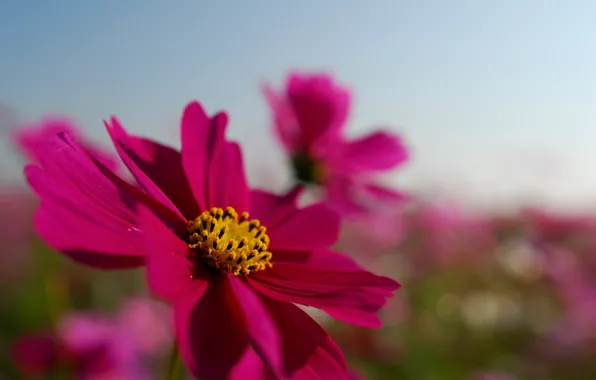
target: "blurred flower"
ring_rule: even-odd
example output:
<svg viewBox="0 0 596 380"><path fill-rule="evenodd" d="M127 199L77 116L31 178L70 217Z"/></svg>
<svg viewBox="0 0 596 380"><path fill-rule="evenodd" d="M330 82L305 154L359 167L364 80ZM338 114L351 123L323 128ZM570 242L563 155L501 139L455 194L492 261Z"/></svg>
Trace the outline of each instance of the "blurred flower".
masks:
<svg viewBox="0 0 596 380"><path fill-rule="evenodd" d="M338 319L369 327L379 327L381 322L376 313L399 286L395 281L364 271L348 258L327 248L337 240L339 229L337 214L320 203L300 210L296 205L300 187L283 197L247 188L240 146L225 139L227 116L221 112L210 119L198 102L192 102L185 109L181 125L182 152L127 133L115 117L106 125L121 158L144 191L124 182L98 161L91 159L68 134L60 133L45 144L37 144L35 152L42 166L29 166L26 170L27 179L43 201L36 215L36 229L49 244L80 262L102 268L119 268L147 264L149 284L154 293L170 302L174 310L176 336L182 357L193 374L205 379L214 379L271 373L298 378L317 372L330 379L347 375L343 354L319 325L293 303L320 308ZM259 220L248 218L248 210Z"/></svg>
<svg viewBox="0 0 596 380"><path fill-rule="evenodd" d="M0 224L2 227L0 230L0 256L2 264L0 267L0 281L5 281L23 273L22 269L27 262L27 255L33 231L31 227L31 218L37 201L27 188L13 187L10 188L0 188Z"/></svg>
<svg viewBox="0 0 596 380"><path fill-rule="evenodd" d="M79 132L79 128L72 122L64 118L48 118L38 123L20 127L13 131L13 138L18 147L23 155L33 162L37 162L40 158L38 152L40 145L46 144L56 135L60 133L66 133L75 141L79 143L90 156L99 161L108 168L113 169L117 166L117 161L111 156L114 156L103 149L83 139Z"/></svg>
<svg viewBox="0 0 596 380"><path fill-rule="evenodd" d="M154 301L136 299L124 309L127 314L121 314L115 318L95 313L73 313L63 317L55 334L43 333L22 337L13 344L13 357L23 374L32 375L38 374L42 375L51 373L56 370L70 372L75 379L88 380L104 380L151 379L150 372L146 361L160 354L160 347L170 342L169 334L160 334L169 329L162 307ZM158 343L149 349L137 344L147 339L147 335L152 335L156 329L159 333L152 338ZM129 328L136 323L144 323L151 320L151 328L143 332ZM142 311L131 315L129 307L135 307Z"/></svg>
<svg viewBox="0 0 596 380"><path fill-rule="evenodd" d="M348 90L336 84L331 76L322 74L314 75L306 75L294 73L287 78L286 87L280 94L267 86L263 90L272 110L276 131L283 146L290 156L295 176L299 182L320 186L325 189L327 202L344 215L361 215L374 211L378 213L391 205L401 204L407 198L401 193L375 184L374 175L397 167L405 162L408 156L407 151L400 138L386 131L377 131L364 137L351 141L346 139L343 132L350 109L350 95Z"/></svg>
<svg viewBox="0 0 596 380"><path fill-rule="evenodd" d="M564 314L554 325L547 339L551 340L553 344L551 352L557 354L568 354L570 349L580 348L590 342L596 341L596 291L596 277L586 267L582 257L573 252L553 246L545 247L545 265L550 276L555 282L564 307Z"/></svg>
<svg viewBox="0 0 596 380"><path fill-rule="evenodd" d="M440 201L431 203L421 204L405 216L405 221L408 237L403 243L401 248L407 253L412 265L411 270L415 276L423 274L428 270L442 266L485 258L495 245L495 241L489 223L485 218L465 212L456 203Z"/></svg>
<svg viewBox="0 0 596 380"><path fill-rule="evenodd" d="M371 257L382 253L395 247L405 235L405 230L404 219L401 213L387 213L369 214L363 215L357 218L352 218L345 220L342 229L339 244L345 252L349 254L353 257L360 258L364 261L371 262Z"/></svg>

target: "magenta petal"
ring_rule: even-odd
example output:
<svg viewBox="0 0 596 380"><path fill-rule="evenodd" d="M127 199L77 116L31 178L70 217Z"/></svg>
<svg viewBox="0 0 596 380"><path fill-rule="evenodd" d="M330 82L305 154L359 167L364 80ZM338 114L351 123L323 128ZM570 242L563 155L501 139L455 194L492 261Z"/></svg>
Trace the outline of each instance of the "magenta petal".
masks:
<svg viewBox="0 0 596 380"><path fill-rule="evenodd" d="M249 348L235 366L229 376L229 380L274 380L280 377L279 375L276 377L258 354L251 348Z"/></svg>
<svg viewBox="0 0 596 380"><path fill-rule="evenodd" d="M237 303L227 277L219 277L209 285L203 294L196 294L179 300L173 305L174 309L176 334L182 358L194 376L206 380L220 380L227 376L249 346L249 338L246 330L243 312Z"/></svg>
<svg viewBox="0 0 596 380"><path fill-rule="evenodd" d="M337 135L347 120L350 104L350 92L336 84L331 76L326 74L308 75L293 73L287 79L287 95L301 130L302 149L308 149L316 143L321 143L326 146L328 139Z"/></svg>
<svg viewBox="0 0 596 380"><path fill-rule="evenodd" d="M185 219L176 207L164 193L140 167L137 164L128 153L132 151L127 147L131 144L131 140L116 118L112 118L111 124L105 122L106 127L111 137L120 157L140 185L145 191L151 197L170 209L174 213L178 214L181 220ZM168 171L168 174L173 175L174 173ZM171 177L169 181L173 181Z"/></svg>
<svg viewBox="0 0 596 380"><path fill-rule="evenodd" d="M204 210L208 207L206 198L207 186L207 180L209 173L209 168L214 151L220 144L225 143L224 137L227 121L227 117L224 113L220 113L211 119L197 101L188 104L184 111L181 122L182 156L182 163L186 176L200 209Z"/></svg>
<svg viewBox="0 0 596 380"><path fill-rule="evenodd" d="M344 145L342 157L342 165L344 170L353 173L358 173L370 171L379 171L391 169L405 162L409 156L406 148L401 139L397 136L385 131L378 131L362 138L349 142Z"/></svg>
<svg viewBox="0 0 596 380"><path fill-rule="evenodd" d="M303 190L303 186L296 186L288 193L282 196L259 190L251 190L251 209L250 214L251 218L259 219L260 223L270 229L274 228L288 216L296 211L298 198Z"/></svg>
<svg viewBox="0 0 596 380"><path fill-rule="evenodd" d="M86 155L67 135L62 134L52 138L49 142L38 147L37 154L43 169L35 166L28 166L24 171L29 183L41 199L41 204L35 216L35 227L37 232L51 247L68 255L76 261L100 268L112 268L137 266L142 264L142 252L139 246L142 236L136 225L134 210L136 202L132 197L133 188Z"/></svg>
<svg viewBox="0 0 596 380"><path fill-rule="evenodd" d="M185 296L190 293L198 291L204 287L204 281L192 279L190 265L187 256L189 249L188 245L172 232L151 210L144 206L139 206L140 228L145 232L144 245L146 256L147 275L149 286L154 294L164 299L172 301Z"/></svg>
<svg viewBox="0 0 596 380"><path fill-rule="evenodd" d="M331 210L325 204L316 204L302 209L298 209L285 217L285 219L272 227L266 225L271 242L269 246L270 250L300 250L321 247L327 247L333 244L337 241L339 235L340 221L338 214Z"/></svg>
<svg viewBox="0 0 596 380"><path fill-rule="evenodd" d="M313 379L332 379L342 380L347 378L347 370L345 360L341 351L323 329L309 316L295 305L288 303L278 302L271 299L264 299L276 324L282 340L283 362L282 374L283 378L300 380Z"/></svg>
<svg viewBox="0 0 596 380"><path fill-rule="evenodd" d="M60 323L59 329L60 337L68 349L79 354L88 353L98 349L107 344L116 331L115 326L111 321L100 315L88 314L71 314L63 318Z"/></svg>
<svg viewBox="0 0 596 380"><path fill-rule="evenodd" d="M268 102L273 114L275 129L281 142L286 150L290 152L293 152L299 148L300 140L300 129L293 110L284 95L279 94L270 87L268 86L263 86L262 92Z"/></svg>
<svg viewBox="0 0 596 380"><path fill-rule="evenodd" d="M119 154L122 159L141 186L153 197L168 207L173 211L182 213L186 219L191 219L199 215L200 211L189 185L184 171L180 152L171 148L147 139L128 134L116 118L112 118L111 123L105 122L106 127Z"/></svg>
<svg viewBox="0 0 596 380"><path fill-rule="evenodd" d="M367 192L370 196L382 202L387 202L400 203L408 200L409 199L408 195L398 191L393 190L389 188L378 185L372 184L363 185L363 190Z"/></svg>
<svg viewBox="0 0 596 380"><path fill-rule="evenodd" d="M217 207L224 208L231 205L238 213L250 210L250 193L244 171L244 167L242 154L239 145L235 143L230 143L222 140L215 149L212 160L210 165L208 206L213 207Z"/></svg>
<svg viewBox="0 0 596 380"><path fill-rule="evenodd" d="M327 192L327 201L330 206L339 213L343 215L361 215L367 213L367 209L358 202L355 187L356 187L353 179L343 175L331 174L325 181L324 185Z"/></svg>
<svg viewBox="0 0 596 380"><path fill-rule="evenodd" d="M249 279L252 286L265 295L281 301L297 303L322 309L338 319L346 322L368 327L380 327L380 321L375 313L386 303L386 298L393 295L393 291L399 288L399 284L389 278L378 276L357 267L342 259L342 255L333 252L329 252L324 255L332 258L319 261L315 256L309 263L302 263L276 262L273 268L267 271L253 274ZM332 265L335 260L338 265Z"/></svg>
<svg viewBox="0 0 596 380"><path fill-rule="evenodd" d="M39 145L46 143L59 133L66 133L81 145L88 154L96 159L111 170L116 169L117 163L113 156L104 150L93 145L81 138L79 134L79 130L74 122L63 118L50 118L41 122L37 125L23 127L14 131L13 137L16 143L26 156L35 162L39 161L37 155Z"/></svg>
<svg viewBox="0 0 596 380"><path fill-rule="evenodd" d="M281 367L281 362L282 358L280 337L272 318L260 299L258 294L256 293L242 281L234 277L230 277L232 288L243 311L244 311L248 334L250 338L251 345L255 351L262 359L272 369L274 373L278 373Z"/></svg>

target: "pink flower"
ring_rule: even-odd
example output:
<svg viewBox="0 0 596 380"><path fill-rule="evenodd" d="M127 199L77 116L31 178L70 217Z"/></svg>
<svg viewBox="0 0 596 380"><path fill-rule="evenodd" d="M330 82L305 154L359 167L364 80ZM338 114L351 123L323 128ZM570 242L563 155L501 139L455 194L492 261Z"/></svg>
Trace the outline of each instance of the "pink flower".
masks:
<svg viewBox="0 0 596 380"><path fill-rule="evenodd" d="M494 247L495 242L488 221L478 215L474 215L463 210L456 204L449 202L435 202L422 204L406 217L409 237L405 243L405 251L409 252L412 268L412 275L419 276L430 270L456 263L471 262L488 257L486 253Z"/></svg>
<svg viewBox="0 0 596 380"><path fill-rule="evenodd" d="M24 374L47 374L58 369L70 371L75 379L89 380L150 379L148 368L144 360L156 355L157 350L147 351L137 345L141 336L137 335L138 331L129 329L132 321L129 316L119 316L115 318L93 313L73 313L62 318L56 334L39 333L24 337L16 341L13 347L13 358ZM135 300L135 304L144 303L145 309L143 318L155 318L154 328L161 329L168 328L163 319L157 320L157 316L160 311L155 302ZM144 335L153 333L146 331ZM137 315L137 322L141 315Z"/></svg>
<svg viewBox="0 0 596 380"><path fill-rule="evenodd" d="M204 379L237 378L261 378L269 375L294 379L311 378L316 374L328 379L346 379L347 372L343 355L325 331L293 303L320 308L340 320L368 327L379 327L381 323L376 313L399 286L395 281L363 270L344 255L328 250L338 237L339 223L337 215L321 203L299 210L296 205L299 187L284 197L248 189L239 145L225 139L227 116L223 112L209 118L198 102L186 106L182 119L182 152L127 133L114 117L107 126L118 153L144 191L124 182L87 154L67 134L61 134L37 149L42 167L31 166L26 169L28 179L43 201L36 219L37 230L52 246L81 262L101 268L119 268L146 264L149 286L156 295L168 301L173 307L176 338L183 359L194 375Z"/></svg>
<svg viewBox="0 0 596 380"><path fill-rule="evenodd" d="M283 146L291 157L292 165L296 179L303 183L320 185L325 190L328 202L344 215L362 215L374 209L381 210L388 204L398 204L404 201L405 195L378 185L374 182L374 175L394 168L404 163L408 157L407 151L400 138L386 131L379 131L355 140L347 140L343 132L350 108L350 94L348 90L335 83L330 75L305 75L294 73L287 78L286 87L282 93L278 93L269 87L264 87L264 93L272 110L277 134Z"/></svg>
<svg viewBox="0 0 596 380"><path fill-rule="evenodd" d="M37 162L38 159L37 154L39 145L47 143L51 139L58 133L68 133L71 138L80 143L91 156L100 161L106 166L112 169L116 167L116 162L112 157L112 155L106 152L101 148L93 144L83 140L80 135L79 130L76 124L65 118L47 118L38 123L21 127L14 130L12 135L13 139L23 155L33 162Z"/></svg>

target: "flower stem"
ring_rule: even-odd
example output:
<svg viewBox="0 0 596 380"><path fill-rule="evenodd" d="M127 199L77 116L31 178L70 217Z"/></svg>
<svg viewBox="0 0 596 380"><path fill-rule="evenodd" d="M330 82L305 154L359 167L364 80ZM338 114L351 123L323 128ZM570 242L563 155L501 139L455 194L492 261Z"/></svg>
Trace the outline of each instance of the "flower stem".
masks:
<svg viewBox="0 0 596 380"><path fill-rule="evenodd" d="M184 369L180 357L177 345L174 341L171 351L170 357L164 378L164 380L182 380L184 375Z"/></svg>

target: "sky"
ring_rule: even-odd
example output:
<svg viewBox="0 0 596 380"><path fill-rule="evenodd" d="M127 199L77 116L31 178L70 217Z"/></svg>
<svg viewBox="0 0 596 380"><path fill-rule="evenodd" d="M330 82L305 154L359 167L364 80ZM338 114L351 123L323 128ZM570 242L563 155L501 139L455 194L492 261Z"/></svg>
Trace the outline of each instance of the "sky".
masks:
<svg viewBox="0 0 596 380"><path fill-rule="evenodd" d="M596 2L589 0L429 0L313 1L292 2L268 0L239 1L76 0L0 0L0 105L14 110L20 122L32 122L48 114L70 115L93 138L108 144L102 120L116 114L130 131L178 145L178 123L182 109L189 100L199 99L211 113L225 108L230 116L229 136L242 142L252 184L283 190L288 180L282 152L271 134L270 113L258 89L262 82L280 86L289 70L328 71L353 90L353 106L347 133L354 137L384 127L401 134L411 149L411 163L386 178L388 182L418 191L436 191L481 203L531 202L583 207L596 204L596 45ZM21 177L17 163L0 165L2 178Z"/></svg>

